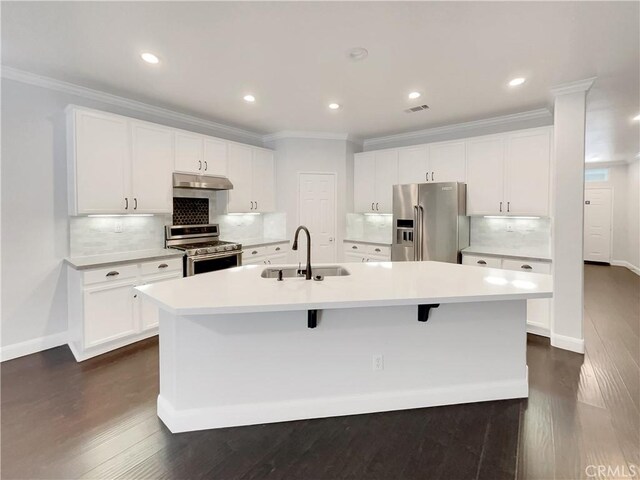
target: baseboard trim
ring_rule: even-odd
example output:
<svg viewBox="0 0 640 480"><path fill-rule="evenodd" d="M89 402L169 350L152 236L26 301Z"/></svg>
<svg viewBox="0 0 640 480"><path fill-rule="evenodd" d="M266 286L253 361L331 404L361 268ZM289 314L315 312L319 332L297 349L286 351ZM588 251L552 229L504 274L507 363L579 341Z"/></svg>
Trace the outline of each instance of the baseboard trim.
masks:
<svg viewBox="0 0 640 480"><path fill-rule="evenodd" d="M366 394L325 398L316 398L253 404L229 405L177 410L167 399L159 394L157 402L158 415L172 433L268 423L359 414L363 414L437 406L518 398L526 398L528 394L528 374L521 379L495 382L487 384L475 384L452 387Z"/></svg>
<svg viewBox="0 0 640 480"><path fill-rule="evenodd" d="M66 331L60 333L37 338L23 342L9 345L0 348L0 360L2 362L17 358L53 348L66 344L68 336Z"/></svg>
<svg viewBox="0 0 640 480"><path fill-rule="evenodd" d="M578 353L584 354L584 339L582 339L551 333L551 345L554 347Z"/></svg>
<svg viewBox="0 0 640 480"><path fill-rule="evenodd" d="M545 337L549 338L550 336L550 332L549 328L539 325L531 323L527 323L527 333Z"/></svg>
<svg viewBox="0 0 640 480"><path fill-rule="evenodd" d="M640 276L640 267L638 267L634 265L627 261L621 260L611 260L610 263L613 266L620 266L625 267L630 270L635 274Z"/></svg>

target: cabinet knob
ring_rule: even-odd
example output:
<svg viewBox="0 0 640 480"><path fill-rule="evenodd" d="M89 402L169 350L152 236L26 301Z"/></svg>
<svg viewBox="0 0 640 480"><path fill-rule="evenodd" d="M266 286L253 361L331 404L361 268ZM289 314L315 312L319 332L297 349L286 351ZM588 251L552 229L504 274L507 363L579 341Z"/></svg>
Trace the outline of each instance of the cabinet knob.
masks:
<svg viewBox="0 0 640 480"><path fill-rule="evenodd" d="M359 248L355 245L354 245L350 248L354 249L358 249Z"/></svg>
<svg viewBox="0 0 640 480"><path fill-rule="evenodd" d="M280 247L276 247L275 249L276 251L280 251L282 249Z"/></svg>
<svg viewBox="0 0 640 480"><path fill-rule="evenodd" d="M157 268L161 269L168 268L168 264L164 263L161 264L157 266L159 267Z"/></svg>
<svg viewBox="0 0 640 480"><path fill-rule="evenodd" d="M525 264L520 267L523 269L528 270L532 270L532 267L530 265L526 264Z"/></svg>
<svg viewBox="0 0 640 480"><path fill-rule="evenodd" d="M486 265L487 264L486 261L482 260L478 260L477 263L478 264L482 265Z"/></svg>
<svg viewBox="0 0 640 480"><path fill-rule="evenodd" d="M119 272L117 271L110 271L104 276L109 277L114 277L119 275Z"/></svg>
<svg viewBox="0 0 640 480"><path fill-rule="evenodd" d="M136 294L134 294L133 298L137 298L139 296Z"/></svg>
<svg viewBox="0 0 640 480"><path fill-rule="evenodd" d="M381 251L378 247L377 249L376 247L375 252L381 252Z"/></svg>
<svg viewBox="0 0 640 480"><path fill-rule="evenodd" d="M251 254L255 255L255 254L259 253L258 252L254 250L254 251L251 252Z"/></svg>

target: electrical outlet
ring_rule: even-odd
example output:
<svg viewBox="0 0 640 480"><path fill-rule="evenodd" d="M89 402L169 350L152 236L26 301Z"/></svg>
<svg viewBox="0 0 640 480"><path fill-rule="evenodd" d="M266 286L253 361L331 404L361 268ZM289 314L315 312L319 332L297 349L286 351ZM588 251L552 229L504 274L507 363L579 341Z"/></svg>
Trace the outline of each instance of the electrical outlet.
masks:
<svg viewBox="0 0 640 480"><path fill-rule="evenodd" d="M382 354L378 354L373 356L373 363L372 368L373 366L373 371L380 371L384 370L384 358Z"/></svg>
<svg viewBox="0 0 640 480"><path fill-rule="evenodd" d="M121 221L116 221L114 224L114 233L122 233L123 231L123 225Z"/></svg>

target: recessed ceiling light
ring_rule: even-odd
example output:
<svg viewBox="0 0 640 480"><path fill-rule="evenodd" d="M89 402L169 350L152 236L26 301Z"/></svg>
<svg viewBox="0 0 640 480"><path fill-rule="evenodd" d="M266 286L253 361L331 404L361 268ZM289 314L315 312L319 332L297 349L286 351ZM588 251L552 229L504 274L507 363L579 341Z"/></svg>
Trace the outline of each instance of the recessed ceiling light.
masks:
<svg viewBox="0 0 640 480"><path fill-rule="evenodd" d="M412 92L408 94L409 99L416 99L420 97L421 95L421 93L417 92Z"/></svg>
<svg viewBox="0 0 640 480"><path fill-rule="evenodd" d="M522 77L517 77L519 78L515 78L510 81L509 82L509 86L517 86L521 85L525 83L526 79Z"/></svg>
<svg viewBox="0 0 640 480"><path fill-rule="evenodd" d="M243 97L243 99L246 101L252 103L256 100L254 96L250 94L248 94Z"/></svg>
<svg viewBox="0 0 640 480"><path fill-rule="evenodd" d="M329 109L336 110L340 108L340 105L336 103L331 103L328 105Z"/></svg>
<svg viewBox="0 0 640 480"><path fill-rule="evenodd" d="M368 56L368 50L362 47L356 47L349 50L348 55L349 59L355 62L363 60L367 58Z"/></svg>
<svg viewBox="0 0 640 480"><path fill-rule="evenodd" d="M636 115L633 119L633 120L638 121L640 121L640 114Z"/></svg>
<svg viewBox="0 0 640 480"><path fill-rule="evenodd" d="M159 62L159 58L155 55L151 53L147 52L141 54L141 58L146 62L150 64L158 64Z"/></svg>

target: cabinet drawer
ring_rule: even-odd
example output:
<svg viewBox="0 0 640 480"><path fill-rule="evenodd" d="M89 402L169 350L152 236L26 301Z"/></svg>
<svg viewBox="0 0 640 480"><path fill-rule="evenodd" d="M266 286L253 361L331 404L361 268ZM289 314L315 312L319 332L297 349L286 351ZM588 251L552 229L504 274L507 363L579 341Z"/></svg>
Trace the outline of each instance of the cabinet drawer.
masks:
<svg viewBox="0 0 640 480"><path fill-rule="evenodd" d="M523 260L504 259L502 264L502 268L509 270L513 270L537 273L551 274L551 263Z"/></svg>
<svg viewBox="0 0 640 480"><path fill-rule="evenodd" d="M151 262L146 262L141 264L141 271L142 275L163 274L171 272L181 271L183 267L183 260L180 256L179 258L173 258L156 260Z"/></svg>
<svg viewBox="0 0 640 480"><path fill-rule="evenodd" d="M500 258L485 256L480 256L464 254L462 262L463 265L470 265L486 267L495 268L501 268L502 264L502 260Z"/></svg>
<svg viewBox="0 0 640 480"><path fill-rule="evenodd" d="M377 245L363 245L366 249L367 254L374 256L390 257L391 250L389 246Z"/></svg>
<svg viewBox="0 0 640 480"><path fill-rule="evenodd" d="M280 243L282 244L271 245L264 247L266 249L266 253L269 255L278 255L285 254L288 250L289 248L288 243Z"/></svg>
<svg viewBox="0 0 640 480"><path fill-rule="evenodd" d="M362 244L351 242L344 242L343 247L345 252L358 253L365 253L366 251L366 246Z"/></svg>
<svg viewBox="0 0 640 480"><path fill-rule="evenodd" d="M264 256L267 255L267 247L243 247L243 261Z"/></svg>
<svg viewBox="0 0 640 480"><path fill-rule="evenodd" d="M103 282L114 282L130 278L135 278L138 273L138 268L137 264L126 264L97 269L93 269L85 271L83 276L84 284L91 284Z"/></svg>

